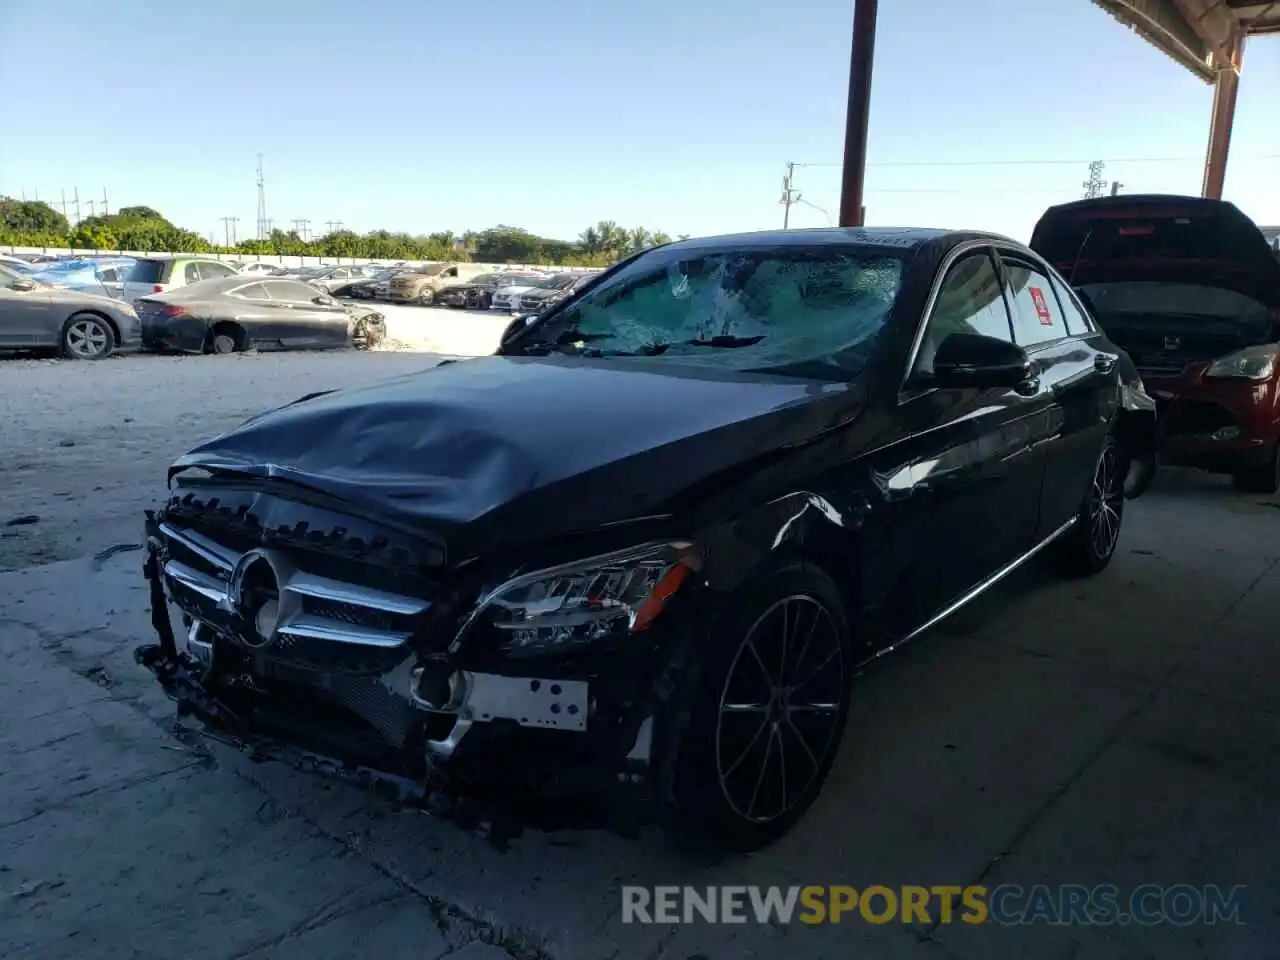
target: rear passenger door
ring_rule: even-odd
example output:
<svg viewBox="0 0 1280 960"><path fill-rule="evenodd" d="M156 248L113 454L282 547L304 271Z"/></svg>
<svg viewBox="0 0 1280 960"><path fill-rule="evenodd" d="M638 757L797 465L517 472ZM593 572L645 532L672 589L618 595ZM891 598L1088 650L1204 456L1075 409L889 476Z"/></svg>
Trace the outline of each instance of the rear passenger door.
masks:
<svg viewBox="0 0 1280 960"><path fill-rule="evenodd" d="M1046 424L1046 471L1040 503L1037 538L1047 537L1076 515L1091 484L1096 464L1115 407L1114 370L1118 355L1096 349L1096 340L1084 317L1066 290L1047 265L1031 254L1011 248L998 249L1013 319L1015 341L1027 351L1040 382L1038 401Z"/></svg>

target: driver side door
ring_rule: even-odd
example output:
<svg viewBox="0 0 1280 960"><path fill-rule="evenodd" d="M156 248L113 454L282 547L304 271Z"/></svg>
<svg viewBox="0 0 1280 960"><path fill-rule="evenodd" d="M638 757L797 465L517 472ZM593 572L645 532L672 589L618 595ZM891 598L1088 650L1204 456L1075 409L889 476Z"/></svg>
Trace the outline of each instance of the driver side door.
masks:
<svg viewBox="0 0 1280 960"><path fill-rule="evenodd" d="M344 307L335 301L318 304L317 298L326 297L323 292L305 283L286 280L269 280L263 283L272 301L273 323L273 339L285 348L327 347L345 345L348 341L348 315Z"/></svg>

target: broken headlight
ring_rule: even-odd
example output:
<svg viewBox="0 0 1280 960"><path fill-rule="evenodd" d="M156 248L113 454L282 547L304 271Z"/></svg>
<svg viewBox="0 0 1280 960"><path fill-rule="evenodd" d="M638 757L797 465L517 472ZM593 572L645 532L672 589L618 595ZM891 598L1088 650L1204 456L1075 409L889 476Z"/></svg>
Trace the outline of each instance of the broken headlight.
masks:
<svg viewBox="0 0 1280 960"><path fill-rule="evenodd" d="M501 648L510 653L535 653L589 644L607 636L642 632L649 627L690 575L701 568L701 554L693 543L681 541L648 545L518 575L484 595L462 628L458 640L479 620L499 632Z"/></svg>

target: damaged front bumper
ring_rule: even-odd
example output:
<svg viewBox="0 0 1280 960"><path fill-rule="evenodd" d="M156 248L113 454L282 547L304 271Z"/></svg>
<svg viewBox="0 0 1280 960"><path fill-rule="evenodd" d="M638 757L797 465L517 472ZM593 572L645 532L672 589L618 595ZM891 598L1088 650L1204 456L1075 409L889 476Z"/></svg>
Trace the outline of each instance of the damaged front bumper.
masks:
<svg viewBox="0 0 1280 960"><path fill-rule="evenodd" d="M545 828L596 826L629 832L651 819L651 755L653 719L646 716L633 732L612 730L604 738L587 730L600 693L585 679L558 675L514 676L463 669L443 656L421 656L394 618L377 619L372 613L409 609L406 598L320 576L271 549L237 551L167 517L148 513L146 565L155 642L136 647L134 660L150 671L177 706L179 721L194 721L199 732L261 759L352 782L394 801L489 826L494 836L507 836L529 825ZM268 572L278 580L281 646L254 643L251 623L237 613L248 582Z"/></svg>

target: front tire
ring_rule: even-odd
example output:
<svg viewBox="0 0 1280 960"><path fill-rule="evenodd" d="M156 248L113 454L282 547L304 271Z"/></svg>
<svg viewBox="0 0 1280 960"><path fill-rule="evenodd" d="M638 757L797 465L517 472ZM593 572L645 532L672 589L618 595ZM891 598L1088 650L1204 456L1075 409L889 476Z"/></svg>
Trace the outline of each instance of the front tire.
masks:
<svg viewBox="0 0 1280 960"><path fill-rule="evenodd" d="M1122 525L1125 500L1125 486L1129 466L1122 447L1114 435L1108 434L1077 516L1075 525L1056 543L1049 548L1049 560L1060 575L1072 578L1086 577L1098 574L1108 566L1116 549Z"/></svg>
<svg viewBox="0 0 1280 960"><path fill-rule="evenodd" d="M1236 472L1233 476L1233 484L1236 489L1242 492L1265 495L1274 495L1280 487L1280 443L1273 450L1266 463Z"/></svg>
<svg viewBox="0 0 1280 960"><path fill-rule="evenodd" d="M850 631L839 592L826 573L811 565L797 562L751 584L713 625L693 662L686 666L682 693L675 702L669 742L659 768L665 826L676 843L739 853L761 849L778 839L799 821L819 795L838 751L848 714L853 653Z"/></svg>
<svg viewBox="0 0 1280 960"><path fill-rule="evenodd" d="M435 292L430 288L426 288L418 295L418 303L423 306L431 306L435 300Z"/></svg>
<svg viewBox="0 0 1280 960"><path fill-rule="evenodd" d="M100 317L89 314L77 314L69 319L64 327L61 344L61 354L68 359L83 360L98 360L109 356L115 347L115 336L109 324Z"/></svg>

